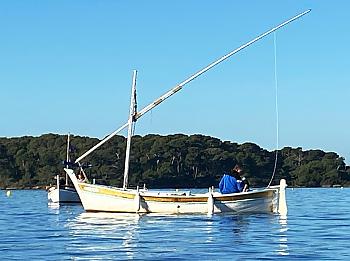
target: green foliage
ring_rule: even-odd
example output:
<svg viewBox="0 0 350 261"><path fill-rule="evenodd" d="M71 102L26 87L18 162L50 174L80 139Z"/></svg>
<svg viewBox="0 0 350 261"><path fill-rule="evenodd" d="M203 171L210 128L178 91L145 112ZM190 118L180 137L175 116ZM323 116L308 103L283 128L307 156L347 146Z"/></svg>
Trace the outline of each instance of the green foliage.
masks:
<svg viewBox="0 0 350 261"><path fill-rule="evenodd" d="M179 134L164 136L151 134L143 137L135 135L132 140L129 181L130 186L141 186L145 184L149 187L156 188L173 187L177 188L194 187L206 187L217 185L223 173L232 169L235 164L241 163L252 186L266 186L269 182L273 172L276 155L275 151L270 152L252 143L238 144L203 135L188 135ZM53 134L46 134L39 137L0 138L0 187L22 187L45 186L55 182L53 176L63 172L63 162L66 158L66 136ZM275 177L275 183L281 178L286 178L288 184L294 186L309 186L313 187L339 185L350 186L350 168L345 165L344 159L333 152L326 152L319 150L312 150L304 151L300 148L285 147L277 152L277 163ZM85 159L93 167L86 169L89 179L95 179L99 183L121 186L123 182L123 177L126 142L124 136L116 136ZM87 137L71 136L71 143L76 149L69 154L72 161L96 144L100 140Z"/></svg>

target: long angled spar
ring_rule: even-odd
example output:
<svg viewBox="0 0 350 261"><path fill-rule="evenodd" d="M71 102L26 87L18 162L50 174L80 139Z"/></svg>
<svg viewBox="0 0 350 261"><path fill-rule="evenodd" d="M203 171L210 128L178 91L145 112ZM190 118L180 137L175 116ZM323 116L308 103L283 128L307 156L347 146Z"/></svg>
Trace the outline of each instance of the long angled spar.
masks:
<svg viewBox="0 0 350 261"><path fill-rule="evenodd" d="M144 108L140 111L135 114L134 120L138 119L152 109L174 94L182 89L184 85L185 85L212 68L225 60L259 40L263 38L271 33L292 22L305 15L311 11L311 9L309 9L297 15L269 30L250 41L244 44L238 48L232 51L218 59L199 71L177 85L164 94ZM78 158L76 159L75 164L81 160L87 156L125 128L130 124L127 122L105 138Z"/></svg>

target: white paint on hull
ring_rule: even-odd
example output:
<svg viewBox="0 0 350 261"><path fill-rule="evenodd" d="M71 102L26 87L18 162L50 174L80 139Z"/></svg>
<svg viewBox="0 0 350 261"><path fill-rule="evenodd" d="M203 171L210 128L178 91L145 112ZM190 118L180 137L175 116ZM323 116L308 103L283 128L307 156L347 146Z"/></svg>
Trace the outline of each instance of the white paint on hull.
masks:
<svg viewBox="0 0 350 261"><path fill-rule="evenodd" d="M61 188L57 189L56 187L53 187L49 189L48 195L48 199L49 203L79 203L80 201L80 199L78 194L75 189L69 188Z"/></svg>

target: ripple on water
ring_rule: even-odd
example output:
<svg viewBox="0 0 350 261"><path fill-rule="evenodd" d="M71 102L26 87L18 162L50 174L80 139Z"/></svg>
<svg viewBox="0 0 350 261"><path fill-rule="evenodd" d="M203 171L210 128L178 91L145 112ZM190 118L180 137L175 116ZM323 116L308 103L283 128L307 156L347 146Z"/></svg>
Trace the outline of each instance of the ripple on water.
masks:
<svg viewBox="0 0 350 261"><path fill-rule="evenodd" d="M349 260L350 244L348 238L350 214L350 189L287 189L288 213L286 217L270 214L238 215L215 215L211 217L204 215L153 215L90 213L84 212L81 205L47 206L47 195L45 191L14 191L11 197L0 197L0 252L3 260L19 260L24 259L46 260L50 259L61 260L153 260L157 259L184 260L258 260L294 259L313 260Z"/></svg>

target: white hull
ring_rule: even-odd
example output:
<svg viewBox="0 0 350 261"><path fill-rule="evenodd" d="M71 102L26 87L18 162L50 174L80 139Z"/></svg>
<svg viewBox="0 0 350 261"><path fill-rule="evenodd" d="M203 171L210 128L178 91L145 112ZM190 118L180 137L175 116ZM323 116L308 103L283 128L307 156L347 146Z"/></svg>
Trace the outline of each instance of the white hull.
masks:
<svg viewBox="0 0 350 261"><path fill-rule="evenodd" d="M211 192L200 194L183 194L176 192L157 192L130 190L124 190L121 188L110 187L101 185L96 185L78 182L73 171L69 169L65 169L70 177L79 195L85 211L102 212L144 213L186 214L203 213L213 214L229 212L234 213L251 212L258 212L269 213L278 211L278 188L231 194L223 194L216 192Z"/></svg>
<svg viewBox="0 0 350 261"><path fill-rule="evenodd" d="M51 203L79 203L81 202L78 194L74 188L66 187L62 187L58 188L56 187L52 187L49 189L48 196L48 201Z"/></svg>

